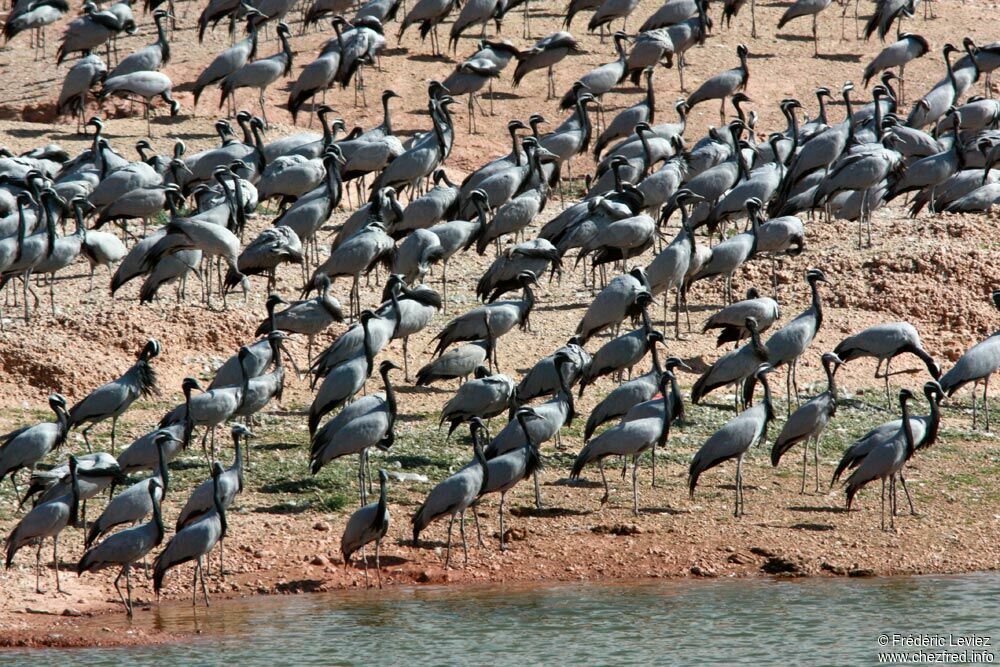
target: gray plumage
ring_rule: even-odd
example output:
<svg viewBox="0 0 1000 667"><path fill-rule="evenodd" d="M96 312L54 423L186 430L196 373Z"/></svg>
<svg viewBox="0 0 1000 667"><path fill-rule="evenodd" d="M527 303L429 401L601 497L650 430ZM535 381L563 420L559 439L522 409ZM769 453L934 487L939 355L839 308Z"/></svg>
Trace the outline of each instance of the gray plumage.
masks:
<svg viewBox="0 0 1000 667"><path fill-rule="evenodd" d="M380 562L380 550L381 542L387 533L390 526L390 515L387 503L387 491L388 475L385 470L379 470L380 493L378 501L362 507L354 512L348 520L341 538L341 553L346 565L350 563L352 555L372 542L376 543L375 563L380 589L382 584ZM368 581L368 565L366 556L364 565L365 569L366 585Z"/></svg>
<svg viewBox="0 0 1000 667"><path fill-rule="evenodd" d="M780 309L778 303L770 297L761 297L756 288L749 288L745 300L730 304L711 316L706 321L702 328L702 334L715 329L720 330L716 341L717 347L730 342L740 342L750 334L745 327L745 322L748 317L754 318L758 325L758 332L763 333L780 318Z"/></svg>
<svg viewBox="0 0 1000 667"><path fill-rule="evenodd" d="M394 391L388 372L399 367L387 360L381 363L379 371L383 381L384 393L370 394L350 403L336 416L320 428L311 439L310 470L314 476L328 463L340 457L356 454L360 456L358 478L361 503L365 504L367 497L366 490L367 486L364 480L369 448L375 447L387 452L396 438L394 429L397 416L397 405Z"/></svg>
<svg viewBox="0 0 1000 667"><path fill-rule="evenodd" d="M732 384L739 383L754 374L762 363L766 363L768 356L767 349L761 342L756 321L751 317L747 317L743 325L749 331L750 341L741 347L722 356L701 375L692 387L691 400L693 404L699 404L702 398L716 389Z"/></svg>
<svg viewBox="0 0 1000 667"><path fill-rule="evenodd" d="M16 491L16 485L13 481L14 475L20 469L32 470L46 455L64 443L68 432L68 415L66 411L66 398L59 394L51 394L49 398L49 405L56 417L55 422L44 422L19 428L0 437L0 483L9 473Z"/></svg>
<svg viewBox="0 0 1000 667"><path fill-rule="evenodd" d="M628 273L617 276L608 283L597 295L588 307L576 329L576 333L581 336L581 343L585 343L591 337L603 330L621 323L627 316L638 312L637 303L641 294L648 293L648 283L644 269L634 269Z"/></svg>
<svg viewBox="0 0 1000 667"><path fill-rule="evenodd" d="M218 494L218 500L223 509L228 509L232 504L236 496L243 491L244 486L243 437L251 435L247 429L240 425L234 425L232 432L234 447L234 462L224 471L217 462L213 465L219 465L219 474L201 482L191 493L178 515L174 526L178 532L217 510L216 505L216 494Z"/></svg>
<svg viewBox="0 0 1000 667"><path fill-rule="evenodd" d="M164 65L168 64L170 60L170 49L163 21L169 17L169 13L163 10L157 10L152 12L157 34L157 41L133 53L121 60L118 64L108 75L108 79L123 75L145 71L157 71Z"/></svg>
<svg viewBox="0 0 1000 667"><path fill-rule="evenodd" d="M914 441L909 416L908 401L914 396L907 388L899 391L899 399L902 412L902 424L896 435L872 449L845 483L848 509L850 509L855 495L862 487L875 480L882 480L882 529L885 530L885 481L900 472L914 450ZM895 500L891 496L890 527L894 526ZM890 496L894 495L894 482L892 482Z"/></svg>
<svg viewBox="0 0 1000 667"><path fill-rule="evenodd" d="M81 117L85 108L88 93L107 76L107 66L101 58L95 55L88 55L78 60L69 70L65 76L56 106L57 114L70 114Z"/></svg>
<svg viewBox="0 0 1000 667"><path fill-rule="evenodd" d="M516 387L515 396L517 404L522 405L536 398L552 395L560 391L563 383L572 388L592 362L591 355L580 346L579 336L574 336L563 346L535 363L524 375ZM568 361L562 368L565 377L560 379L555 360L563 356L567 357Z"/></svg>
<svg viewBox="0 0 1000 667"><path fill-rule="evenodd" d="M161 346L155 339L150 339L143 348L136 363L119 378L94 390L70 409L68 427L72 429L82 425L89 424L83 432L85 440L90 427L111 417L113 422L111 439L112 451L114 450L117 420L138 398L153 396L156 392L156 375L149 361L160 354Z"/></svg>
<svg viewBox="0 0 1000 667"><path fill-rule="evenodd" d="M16 525L6 540L6 553L5 566L9 571L17 551L28 544L36 542L40 544L49 537L53 538L53 558L57 590L62 593L59 577L58 536L68 525L75 525L78 519L79 497L79 489L77 481L77 459L71 455L69 459L68 468L71 481L68 490L58 497L46 502L41 502L29 511ZM39 585L40 573L40 548L36 553L36 593L42 593Z"/></svg>
<svg viewBox="0 0 1000 667"><path fill-rule="evenodd" d="M836 346L834 353L846 363L858 358L867 357L875 358L878 362L875 373L876 379L885 379L887 401L889 398L889 366L893 358L904 353L910 353L920 358L927 368L929 374L936 380L941 377L940 366L925 349L916 328L908 322L894 322L872 326L856 334L847 337ZM883 375L878 374L884 362L887 366Z"/></svg>
<svg viewBox="0 0 1000 667"><path fill-rule="evenodd" d="M700 476L708 470L734 458L737 460L735 491L735 505L734 516L740 516L744 513L742 468L744 456L754 443L766 441L768 426L775 416L772 408L770 390L766 377L769 367L764 366L754 374L763 386L764 395L762 400L727 422L706 441L694 456L689 468L688 487L692 498Z"/></svg>
<svg viewBox="0 0 1000 667"><path fill-rule="evenodd" d="M582 396L584 389L602 376L631 369L643 359L656 343L664 343L661 332L651 331L644 326L612 339L606 343L593 354L592 362L584 372L580 380L580 395Z"/></svg>
<svg viewBox="0 0 1000 667"><path fill-rule="evenodd" d="M363 311L360 316L363 333L363 343L362 350L349 360L335 367L323 380L310 407L308 421L310 436L314 435L323 416L350 401L362 388L373 370L374 354L368 329L368 325L373 316L372 311Z"/></svg>
<svg viewBox="0 0 1000 667"><path fill-rule="evenodd" d="M941 377L940 382L944 392L950 397L969 382L974 383L972 388L974 413L973 428L977 425L976 399L975 390L980 381L984 383L983 400L985 415L986 430L989 431L988 385L990 377L1000 368L1000 329L994 334L967 350L951 369ZM995 290L992 295L994 304L1000 310L1000 290Z"/></svg>
<svg viewBox="0 0 1000 667"><path fill-rule="evenodd" d="M722 103L722 110L721 114L724 122L724 113L725 99L741 91L745 91L749 77L749 73L747 65L748 49L742 44L737 47L737 54L740 60L740 66L716 75L703 82L687 99L687 104L692 110L696 105L705 101L719 99Z"/></svg>
<svg viewBox="0 0 1000 667"><path fill-rule="evenodd" d="M477 377L461 385L456 392L445 404L442 409L440 423L449 422L448 436L452 434L459 425L475 417L487 420L504 413L511 407L515 388L514 382L509 376L499 373L490 374L483 366L476 371Z"/></svg>
<svg viewBox="0 0 1000 667"><path fill-rule="evenodd" d="M421 532L434 520L446 516L450 516L445 567L449 566L452 527L456 516L461 515L460 526L466 563L469 561L464 528L464 512L476 499L488 484L488 475L487 462L479 441L479 425L474 421L471 428L473 441L474 460L441 482L433 488L411 519L413 527L413 542L416 547Z"/></svg>
<svg viewBox="0 0 1000 667"><path fill-rule="evenodd" d="M527 270L538 277L551 268L554 273L561 268L561 262L555 247L547 240L538 238L506 248L482 275L477 283L476 294L481 300L491 302L505 293L516 289L520 284L518 277Z"/></svg>
<svg viewBox="0 0 1000 667"><path fill-rule="evenodd" d="M202 560L227 533L226 511L222 501L221 490L218 484L214 483L213 506L211 510L203 514L196 520L186 525L175 534L154 561L153 580L154 591L160 592L166 572L174 567L193 560L197 562L192 593L196 592L197 576L201 574L203 591L206 607L209 603L202 568ZM216 482L222 474L222 466L217 462L212 465L212 481Z"/></svg>
<svg viewBox="0 0 1000 667"><path fill-rule="evenodd" d="M809 440L814 440L815 490L819 492L819 441L830 419L837 413L837 392L835 380L836 369L841 365L841 359L830 353L825 353L822 357L823 366L827 376L828 390L806 402L790 415L778 436L771 450L771 465L777 467L781 457L797 444L803 443L803 461L801 493L805 492L806 471Z"/></svg>
<svg viewBox="0 0 1000 667"><path fill-rule="evenodd" d="M810 269L805 275L811 291L811 306L773 334L765 344L768 355L768 363L776 369L783 365L788 364L788 381L785 386L794 390L794 397L798 398L798 390L796 374L798 360L805 352L817 334L823 322L823 311L817 283L827 281L823 273L817 269Z"/></svg>
<svg viewBox="0 0 1000 667"><path fill-rule="evenodd" d="M486 362L492 353L493 341L489 339L471 342L448 350L438 357L419 369L416 379L416 386L427 386L439 380L464 379L473 373L476 368Z"/></svg>
<svg viewBox="0 0 1000 667"><path fill-rule="evenodd" d="M154 503L160 503L169 486L169 473L164 455L164 449L173 436L162 431L156 438L155 442L159 455L158 469L155 475L150 478L139 481L125 489L111 499L100 516L91 525L85 540L85 546L89 549L97 539L119 525L138 523L153 511ZM149 482L155 480L155 486L151 486Z"/></svg>
<svg viewBox="0 0 1000 667"><path fill-rule="evenodd" d="M78 564L77 571L81 575L85 572L95 572L105 568L121 566L119 574L114 581L114 585L125 607L129 618L133 613L130 572L132 564L141 559L163 542L164 530L160 506L162 495L159 482L154 478L137 484L138 492L145 496L154 519L148 523L118 532L85 552ZM126 582L128 597L122 596L118 583L123 573L126 577Z"/></svg>

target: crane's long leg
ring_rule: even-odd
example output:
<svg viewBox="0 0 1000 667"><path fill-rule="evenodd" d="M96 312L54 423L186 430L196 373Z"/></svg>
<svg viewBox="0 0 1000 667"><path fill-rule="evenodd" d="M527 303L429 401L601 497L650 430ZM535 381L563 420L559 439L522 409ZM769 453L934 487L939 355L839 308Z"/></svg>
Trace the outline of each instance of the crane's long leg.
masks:
<svg viewBox="0 0 1000 667"><path fill-rule="evenodd" d="M537 510L541 510L542 506L539 480L537 470L533 474L534 480L535 502Z"/></svg>
<svg viewBox="0 0 1000 667"><path fill-rule="evenodd" d="M376 571L377 575L378 585L381 590L382 586L382 581L380 563L380 550L381 538L376 539L375 554Z"/></svg>
<svg viewBox="0 0 1000 667"><path fill-rule="evenodd" d="M202 557L199 555L197 568L199 576L201 582L201 586L206 607L210 607L210 603L208 595L207 588L205 580L204 569L202 566Z"/></svg>
<svg viewBox="0 0 1000 667"><path fill-rule="evenodd" d="M883 476L881 484L881 530L885 531L885 479Z"/></svg>
<svg viewBox="0 0 1000 667"><path fill-rule="evenodd" d="M989 418L988 399L988 393L989 375L984 379L983 401L985 420L985 428L988 433L990 430Z"/></svg>
<svg viewBox="0 0 1000 667"><path fill-rule="evenodd" d="M632 470L632 480L633 512L636 517L639 513L638 508L637 481L638 472L637 474L638 455L633 455Z"/></svg>
<svg viewBox="0 0 1000 667"><path fill-rule="evenodd" d="M112 419L111 445L111 451L114 456L116 447L116 433L117 421L118 417L114 416Z"/></svg>
<svg viewBox="0 0 1000 667"><path fill-rule="evenodd" d="M449 523L447 541L446 554L445 569L449 569L450 559L450 551L452 539L452 533L453 525L455 518L455 514L452 514Z"/></svg>
<svg viewBox="0 0 1000 667"><path fill-rule="evenodd" d="M128 565L124 565L113 582L114 587L119 596L122 603L126 610L128 617L132 617L132 613L130 605L121 591L119 583Z"/></svg>
<svg viewBox="0 0 1000 667"><path fill-rule="evenodd" d="M817 24L817 15L813 13L812 20L812 31L814 42L814 56L818 57L818 47Z"/></svg>
<svg viewBox="0 0 1000 667"><path fill-rule="evenodd" d="M464 563L467 567L468 563L468 555L467 542L465 534L464 526L465 514L465 510L463 510L460 515L459 521L460 527L460 535L462 540L464 557Z"/></svg>
<svg viewBox="0 0 1000 667"><path fill-rule="evenodd" d="M40 540L37 547L36 554L36 593L39 594L44 593L40 587L40 556L43 544L43 541Z"/></svg>
<svg viewBox="0 0 1000 667"><path fill-rule="evenodd" d="M197 562L193 571L192 596L192 607L196 606L197 596L198 571L198 567Z"/></svg>
<svg viewBox="0 0 1000 667"><path fill-rule="evenodd" d="M55 570L56 588L57 592L62 593L64 592L61 587L59 572L58 543L58 535L55 535L53 539L53 557Z"/></svg>
<svg viewBox="0 0 1000 667"><path fill-rule="evenodd" d="M909 507L911 516L916 516L917 514L907 487L906 485L905 478L903 475L901 470L898 474L900 481L904 491L905 496L908 502Z"/></svg>
<svg viewBox="0 0 1000 667"><path fill-rule="evenodd" d="M481 528L477 510L475 506L472 506L472 512L476 528L477 535L477 539L479 543L480 547L486 548L485 543L482 538Z"/></svg>
<svg viewBox="0 0 1000 667"><path fill-rule="evenodd" d="M802 473L800 490L800 494L805 494L805 484L807 473L808 442L808 439L804 445L803 451L802 466Z"/></svg>
<svg viewBox="0 0 1000 667"><path fill-rule="evenodd" d="M602 506L608 502L610 493L609 488L606 477L602 458L598 462L600 472L605 491L604 495L601 500L601 504Z"/></svg>
<svg viewBox="0 0 1000 667"><path fill-rule="evenodd" d="M821 434L815 435L814 450L815 483L815 492L818 493L820 489L819 480L819 446Z"/></svg>
<svg viewBox="0 0 1000 667"><path fill-rule="evenodd" d="M499 508L500 545L500 550L505 551L505 533L504 516L505 492L502 492L500 497Z"/></svg>

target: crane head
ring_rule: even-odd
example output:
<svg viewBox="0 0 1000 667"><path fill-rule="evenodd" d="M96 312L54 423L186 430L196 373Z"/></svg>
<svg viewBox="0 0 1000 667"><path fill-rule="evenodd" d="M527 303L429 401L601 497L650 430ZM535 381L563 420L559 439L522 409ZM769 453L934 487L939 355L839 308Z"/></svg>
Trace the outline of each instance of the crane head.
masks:
<svg viewBox="0 0 1000 667"><path fill-rule="evenodd" d="M945 396L945 392L943 388L937 380L931 380L924 383L923 390L924 394L929 400L933 399L939 405Z"/></svg>
<svg viewBox="0 0 1000 667"><path fill-rule="evenodd" d="M810 269L806 272L806 278L808 283L823 282L829 282L822 271L814 268Z"/></svg>
<svg viewBox="0 0 1000 667"><path fill-rule="evenodd" d="M668 358L665 362L665 367L668 371L678 367L691 371L692 369L691 367L678 357L674 356Z"/></svg>
<svg viewBox="0 0 1000 667"><path fill-rule="evenodd" d="M231 430L231 434L234 440L241 438L247 439L248 438L254 437L254 434L245 426L241 424L234 424Z"/></svg>

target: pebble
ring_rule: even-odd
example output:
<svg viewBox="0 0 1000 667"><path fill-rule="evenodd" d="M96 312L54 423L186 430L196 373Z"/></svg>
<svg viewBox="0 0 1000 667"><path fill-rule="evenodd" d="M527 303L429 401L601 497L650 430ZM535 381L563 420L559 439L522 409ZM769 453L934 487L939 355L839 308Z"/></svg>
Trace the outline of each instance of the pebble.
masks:
<svg viewBox="0 0 1000 667"><path fill-rule="evenodd" d="M330 524L324 521L318 521L313 525L313 529L322 532L330 532L331 528Z"/></svg>
<svg viewBox="0 0 1000 667"><path fill-rule="evenodd" d="M326 559L320 555L315 555L310 562L313 566L325 566L327 563Z"/></svg>

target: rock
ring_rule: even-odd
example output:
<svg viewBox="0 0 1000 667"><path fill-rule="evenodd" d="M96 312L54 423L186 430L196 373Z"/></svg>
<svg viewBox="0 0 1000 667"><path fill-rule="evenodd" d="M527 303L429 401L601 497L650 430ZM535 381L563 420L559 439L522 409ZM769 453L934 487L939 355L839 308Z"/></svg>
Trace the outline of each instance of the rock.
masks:
<svg viewBox="0 0 1000 667"><path fill-rule="evenodd" d="M690 573L695 576L704 577L715 577L716 573L712 569L695 565L690 568Z"/></svg>
<svg viewBox="0 0 1000 667"><path fill-rule="evenodd" d="M389 471L388 474L389 478L396 481L405 482L425 483L429 481L428 477L424 475L416 473L405 472Z"/></svg>
<svg viewBox="0 0 1000 667"><path fill-rule="evenodd" d="M77 610L70 608L65 608L61 615L65 617L82 617L83 613Z"/></svg>
<svg viewBox="0 0 1000 667"><path fill-rule="evenodd" d="M53 612L47 610L29 607L25 607L25 613L31 614L46 615L53 615Z"/></svg>
<svg viewBox="0 0 1000 667"><path fill-rule="evenodd" d="M527 531L521 528L511 528L506 531L503 537L503 542L508 543L514 541L522 541L527 539Z"/></svg>
<svg viewBox="0 0 1000 667"><path fill-rule="evenodd" d="M750 555L737 552L730 555L726 560L731 563L743 565L753 563L754 559Z"/></svg>
<svg viewBox="0 0 1000 667"><path fill-rule="evenodd" d="M777 554L765 548L761 547L751 547L750 552L756 555L761 556L765 558L773 558L777 556Z"/></svg>
<svg viewBox="0 0 1000 667"><path fill-rule="evenodd" d="M331 528L330 524L324 521L317 521L313 526L314 530L322 532L330 532Z"/></svg>
<svg viewBox="0 0 1000 667"><path fill-rule="evenodd" d="M790 576L805 576L806 572L802 563L796 559L778 556L769 556L760 569L768 574Z"/></svg>
<svg viewBox="0 0 1000 667"><path fill-rule="evenodd" d="M642 528L635 524L615 524L611 526L601 525L592 527L591 531L597 534L609 534L621 536L626 536L640 534L644 531Z"/></svg>
<svg viewBox="0 0 1000 667"><path fill-rule="evenodd" d="M311 559L310 563L315 566L324 566L327 564L327 560L321 555L316 555Z"/></svg>
<svg viewBox="0 0 1000 667"><path fill-rule="evenodd" d="M855 568L848 571L847 574L850 577L873 577L877 576L876 571L866 568Z"/></svg>
<svg viewBox="0 0 1000 667"><path fill-rule="evenodd" d="M821 569L823 570L839 576L844 576L848 574L848 569L841 566L835 565L825 561L821 565Z"/></svg>

